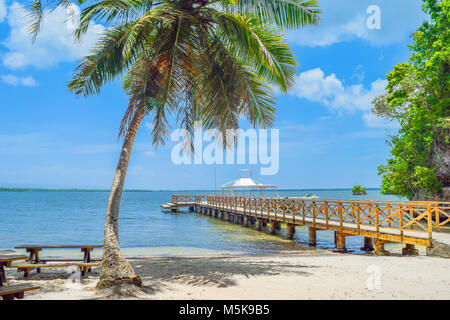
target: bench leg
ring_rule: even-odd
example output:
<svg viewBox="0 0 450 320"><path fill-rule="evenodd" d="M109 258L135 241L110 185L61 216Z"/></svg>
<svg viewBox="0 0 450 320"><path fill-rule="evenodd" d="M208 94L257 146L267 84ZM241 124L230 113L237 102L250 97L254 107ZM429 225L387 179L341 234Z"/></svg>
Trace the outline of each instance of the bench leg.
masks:
<svg viewBox="0 0 450 320"><path fill-rule="evenodd" d="M14 294L15 296L15 298L19 299L23 299L24 297L24 292L19 292Z"/></svg>
<svg viewBox="0 0 450 320"><path fill-rule="evenodd" d="M39 251L36 251L35 254L35 262L36 264L40 263L39 255ZM36 269L37 273L39 273L42 271L40 270L42 269L38 268Z"/></svg>
<svg viewBox="0 0 450 320"><path fill-rule="evenodd" d="M40 262L39 259L39 249L27 249L28 252L30 252L29 259L28 258L29 263L36 263L36 264ZM41 269L39 268L37 268L37 273L40 273L41 271Z"/></svg>
<svg viewBox="0 0 450 320"><path fill-rule="evenodd" d="M29 263L33 263L34 255L34 250L30 249L27 249L27 252L31 252L30 253L28 260Z"/></svg>
<svg viewBox="0 0 450 320"><path fill-rule="evenodd" d="M13 294L9 294L7 295L3 295L2 298L3 296L3 300L14 300L15 295Z"/></svg>
<svg viewBox="0 0 450 320"><path fill-rule="evenodd" d="M1 263L0 266L0 286L6 286L7 284L6 274L4 268L4 263Z"/></svg>
<svg viewBox="0 0 450 320"><path fill-rule="evenodd" d="M82 251L84 251L84 257L83 259L84 263L89 263L91 262L91 258L90 254L91 250L88 248L83 248ZM91 272L91 267L89 267L87 271L90 272Z"/></svg>
<svg viewBox="0 0 450 320"><path fill-rule="evenodd" d="M24 278L28 277L30 270L31 269L25 268L20 268L16 270L19 272L24 272L24 276L23 276Z"/></svg>

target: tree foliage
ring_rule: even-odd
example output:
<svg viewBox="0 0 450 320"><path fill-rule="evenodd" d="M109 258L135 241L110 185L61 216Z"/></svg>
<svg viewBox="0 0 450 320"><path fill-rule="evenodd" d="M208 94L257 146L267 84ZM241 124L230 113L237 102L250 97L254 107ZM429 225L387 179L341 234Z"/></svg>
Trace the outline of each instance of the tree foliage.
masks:
<svg viewBox="0 0 450 320"><path fill-rule="evenodd" d="M382 188L384 193L393 193L415 199L427 199L435 197L441 190L447 178L438 174L440 163L436 161L435 146L439 144L446 144L446 148L450 147L448 137L450 106L450 41L449 34L450 12L450 1L424 0L423 10L430 15L430 21L424 22L413 35L413 43L410 47L411 53L409 63L399 63L387 76L388 84L386 94L378 97L373 101L374 106L372 110L374 114L390 119L397 119L401 127L396 135L391 136L390 144L392 157L387 160L387 164L379 166L379 173L382 177Z"/></svg>
<svg viewBox="0 0 450 320"><path fill-rule="evenodd" d="M352 190L352 193L355 194L359 195L362 194L366 194L366 188L364 187L359 186L361 185L355 185Z"/></svg>
<svg viewBox="0 0 450 320"><path fill-rule="evenodd" d="M241 116L249 119L252 125L263 127L271 126L274 120L275 100L271 90L274 85L285 93L293 84L295 79L296 59L281 28L294 28L307 24L316 24L318 20L317 0L217 0L213 1L201 0L101 0L86 7L82 12L79 25L74 35L78 40L85 34L93 20L101 21L110 27L89 56L84 57L69 85L69 90L79 95L98 94L105 84L124 74L123 85L129 97L129 108L122 122L120 134L124 134L136 108L140 108L153 117L153 141L154 145L163 144L168 134L168 116L174 113L182 127L191 132L194 120L202 121L204 129L214 129L224 133L226 129L238 129Z"/></svg>

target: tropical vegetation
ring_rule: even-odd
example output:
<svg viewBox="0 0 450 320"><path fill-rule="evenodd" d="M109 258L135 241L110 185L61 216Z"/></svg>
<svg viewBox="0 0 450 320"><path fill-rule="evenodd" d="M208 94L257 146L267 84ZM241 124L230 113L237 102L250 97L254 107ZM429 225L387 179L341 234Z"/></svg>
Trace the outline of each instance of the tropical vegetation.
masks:
<svg viewBox="0 0 450 320"><path fill-rule="evenodd" d="M379 116L398 121L400 125L400 129L396 135L391 136L389 143L391 147L391 157L386 164L379 166L379 172L382 177L382 188L384 193L393 193L413 199L424 200L431 199L450 200L450 163L450 40L449 28L450 20L450 1L424 0L423 10L430 15L430 20L423 23L413 35L413 43L410 47L411 55L408 63L399 63L387 76L388 84L386 94L378 97L373 101L374 106L373 113Z"/></svg>
<svg viewBox="0 0 450 320"><path fill-rule="evenodd" d="M118 226L120 201L134 139L144 117L151 117L153 122L152 140L155 146L163 144L168 134L169 122L173 115L178 125L192 133L194 120L202 121L204 129L213 129L219 132L238 128L240 117L246 117L253 126L268 127L274 122L276 100L272 92L274 86L284 93L294 84L297 62L282 30L318 24L318 0L100 0L86 3L79 20L79 25L75 33L76 40L80 40L94 20L109 27L90 54L84 57L73 78L68 84L69 90L77 95L87 96L100 93L105 84L119 77L123 79L123 87L129 98L129 103L119 128L119 136L123 138L123 145L111 189L106 213L104 247L98 287L105 289L111 294L134 294L136 287L143 283L120 251ZM34 36L38 34L42 22L45 4L38 0L29 9L34 20L30 30ZM69 6L70 0L59 0L47 3L50 7L60 5Z"/></svg>
<svg viewBox="0 0 450 320"><path fill-rule="evenodd" d="M362 187L359 185L355 185L352 189L352 194L355 195L363 195L367 194L366 189L367 188Z"/></svg>

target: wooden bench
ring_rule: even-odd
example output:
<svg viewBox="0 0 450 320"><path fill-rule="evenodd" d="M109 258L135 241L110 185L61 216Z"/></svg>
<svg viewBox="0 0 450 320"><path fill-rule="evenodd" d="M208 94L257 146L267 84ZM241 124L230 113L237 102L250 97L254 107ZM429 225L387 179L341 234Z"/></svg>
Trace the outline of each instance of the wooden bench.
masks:
<svg viewBox="0 0 450 320"><path fill-rule="evenodd" d="M20 284L14 285L0 286L0 296L2 296L3 300L12 300L15 298L19 299L23 299L24 297L24 292L39 289L40 287L28 283L26 284Z"/></svg>
<svg viewBox="0 0 450 320"><path fill-rule="evenodd" d="M44 263L49 259L40 259L39 255L39 251L46 249L80 249L84 254L83 263L91 263L91 252L96 248L101 248L103 245L21 245L14 247L17 249L25 249L29 254L28 263L40 264ZM38 273L40 272L40 267L36 268ZM59 260L63 262L63 259ZM90 271L90 268L87 270Z"/></svg>
<svg viewBox="0 0 450 320"><path fill-rule="evenodd" d="M5 300L12 300L15 298L22 299L24 296L24 292L32 290L39 289L39 287L31 284L8 285L6 277L5 267L11 267L13 261L27 260L27 257L23 255L19 255L12 251L2 251L2 253L9 253L7 254L0 254L0 296Z"/></svg>
<svg viewBox="0 0 450 320"><path fill-rule="evenodd" d="M85 275L87 270L91 268L91 267L95 267L98 266L98 263L70 263L48 264L41 264L43 263L33 264L28 263L26 264L21 264L12 266L13 268L17 268L18 273L19 272L24 272L24 277L27 277L32 269L51 268L59 268L78 267L81 271L81 275Z"/></svg>

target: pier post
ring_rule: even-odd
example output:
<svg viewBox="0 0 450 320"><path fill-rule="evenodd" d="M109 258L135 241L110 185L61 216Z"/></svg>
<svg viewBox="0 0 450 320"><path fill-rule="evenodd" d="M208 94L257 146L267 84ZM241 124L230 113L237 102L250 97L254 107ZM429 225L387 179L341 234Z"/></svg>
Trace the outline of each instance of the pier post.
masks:
<svg viewBox="0 0 450 320"><path fill-rule="evenodd" d="M178 207L174 208L173 209L172 207L171 212L178 212Z"/></svg>
<svg viewBox="0 0 450 320"><path fill-rule="evenodd" d="M287 238L290 240L293 240L295 232L295 225L293 224L288 223L287 226L286 230L287 234Z"/></svg>
<svg viewBox="0 0 450 320"><path fill-rule="evenodd" d="M361 250L365 251L369 252L367 251L372 251L374 250L373 243L373 239L369 237L364 237L364 245L365 246L361 247Z"/></svg>
<svg viewBox="0 0 450 320"><path fill-rule="evenodd" d="M229 216L227 212L224 211L222 212L223 220L228 221L229 221Z"/></svg>
<svg viewBox="0 0 450 320"><path fill-rule="evenodd" d="M194 212L194 207L190 206L192 207L189 207L189 211L192 212Z"/></svg>
<svg viewBox="0 0 450 320"><path fill-rule="evenodd" d="M316 246L316 234L317 232L316 228L311 227L307 228L309 229L309 246Z"/></svg>
<svg viewBox="0 0 450 320"><path fill-rule="evenodd" d="M270 223L270 234L275 235L276 233L276 226L277 222L276 221L272 221L272 220L268 223Z"/></svg>
<svg viewBox="0 0 450 320"><path fill-rule="evenodd" d="M218 209L218 216L220 220L223 220L224 216L223 218L223 211L219 211Z"/></svg>
<svg viewBox="0 0 450 320"><path fill-rule="evenodd" d="M343 235L339 232L335 232L335 249L333 249L333 252L343 253L347 252L346 245L345 236Z"/></svg>
<svg viewBox="0 0 450 320"><path fill-rule="evenodd" d="M411 244L406 244L404 249L403 247L402 250L402 255L417 255L419 254L418 249L415 248L415 245Z"/></svg>
<svg viewBox="0 0 450 320"><path fill-rule="evenodd" d="M244 216L244 227L249 227L249 217L248 216Z"/></svg>
<svg viewBox="0 0 450 320"><path fill-rule="evenodd" d="M281 230L281 222L277 222L275 226L276 228L276 230Z"/></svg>
<svg viewBox="0 0 450 320"><path fill-rule="evenodd" d="M262 226L262 227L266 227L267 225L267 221L263 219L261 220Z"/></svg>
<svg viewBox="0 0 450 320"><path fill-rule="evenodd" d="M257 231L261 231L262 229L262 219L258 219L257 217L256 222L256 229Z"/></svg>
<svg viewBox="0 0 450 320"><path fill-rule="evenodd" d="M375 247L374 254L376 255L389 256L390 254L390 252L385 250L384 244L385 246L386 241L375 239Z"/></svg>

